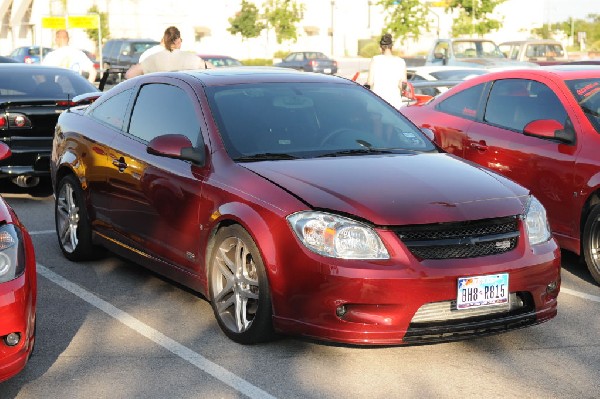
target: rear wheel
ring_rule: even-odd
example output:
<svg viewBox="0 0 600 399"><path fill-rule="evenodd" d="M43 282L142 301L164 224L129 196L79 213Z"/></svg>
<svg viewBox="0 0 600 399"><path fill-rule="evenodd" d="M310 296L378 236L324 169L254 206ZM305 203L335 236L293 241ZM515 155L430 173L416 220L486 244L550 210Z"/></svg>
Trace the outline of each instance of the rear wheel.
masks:
<svg viewBox="0 0 600 399"><path fill-rule="evenodd" d="M585 224L583 236L583 252L587 266L592 276L597 283L600 283L600 205L594 206L587 219Z"/></svg>
<svg viewBox="0 0 600 399"><path fill-rule="evenodd" d="M227 336L234 341L243 344L252 344L272 340L274 336L272 321L272 308L270 290L264 266L257 247L248 232L239 225L233 225L219 230L216 235L212 252L208 263L209 295L214 313L220 327Z"/></svg>
<svg viewBox="0 0 600 399"><path fill-rule="evenodd" d="M55 201L55 216L56 230L60 247L65 257L73 261L79 261L92 259L98 256L100 252L98 248L92 244L92 235L91 224L88 217L85 205L83 193L78 180L72 175L67 175L60 180L57 190L57 195Z"/></svg>

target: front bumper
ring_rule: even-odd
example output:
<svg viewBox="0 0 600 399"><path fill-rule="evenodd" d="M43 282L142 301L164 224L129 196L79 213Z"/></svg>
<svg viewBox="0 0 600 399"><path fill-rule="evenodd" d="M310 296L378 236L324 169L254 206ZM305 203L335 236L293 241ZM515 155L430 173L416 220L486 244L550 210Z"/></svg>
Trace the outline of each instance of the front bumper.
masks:
<svg viewBox="0 0 600 399"><path fill-rule="evenodd" d="M305 255L293 254L282 263L288 265L306 257L311 258L295 269L293 282L285 291L287 302L275 291L273 295L275 329L283 333L298 334L329 341L365 345L387 345L443 342L493 334L541 323L553 318L557 312L557 297L560 287L560 251L554 239L532 248L521 238L517 248L505 254L466 259L448 259L419 261L406 251L392 252L390 261L370 262L332 259L325 263L323 257L316 266L317 257L302 250ZM509 273L509 290L520 304L510 309L447 320L424 320L416 316L421 308L435 304L447 304L449 312L462 312L451 308L458 295L457 278L497 273ZM394 236L382 234L384 241L394 240ZM387 247L398 248L397 243ZM547 288L554 285L554 291Z"/></svg>
<svg viewBox="0 0 600 399"><path fill-rule="evenodd" d="M34 347L35 335L35 297L33 283L28 275L31 274L26 271L23 275L11 281L4 283L0 283L0 325L0 383L18 374L25 366ZM14 346L10 346L5 343L4 337L12 333L18 333L21 338L18 344Z"/></svg>

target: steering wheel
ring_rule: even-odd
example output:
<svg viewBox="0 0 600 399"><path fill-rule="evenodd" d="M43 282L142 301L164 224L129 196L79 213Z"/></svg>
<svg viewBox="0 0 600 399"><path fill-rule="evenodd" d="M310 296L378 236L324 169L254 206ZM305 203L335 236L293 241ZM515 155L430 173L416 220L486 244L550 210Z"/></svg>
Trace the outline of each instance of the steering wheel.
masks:
<svg viewBox="0 0 600 399"><path fill-rule="evenodd" d="M354 143L359 139L364 136L360 131L350 128L343 127L335 129L327 134L321 141L320 146L323 146L329 142L334 138L338 136L343 134L348 136L352 138L351 142Z"/></svg>

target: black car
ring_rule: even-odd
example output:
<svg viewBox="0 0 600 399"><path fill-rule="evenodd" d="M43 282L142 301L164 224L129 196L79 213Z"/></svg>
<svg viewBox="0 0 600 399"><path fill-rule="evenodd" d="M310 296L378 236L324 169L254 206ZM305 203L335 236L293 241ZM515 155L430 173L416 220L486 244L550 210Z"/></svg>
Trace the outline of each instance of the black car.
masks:
<svg viewBox="0 0 600 399"><path fill-rule="evenodd" d="M23 187L32 187L38 183L40 177L49 176L49 161L55 127L59 114L74 104L73 98L81 94L98 91L98 89L77 73L68 69L47 66L6 63L0 65L0 139L10 147L12 154L10 158L0 161L0 178L11 178L13 182Z"/></svg>
<svg viewBox="0 0 600 399"><path fill-rule="evenodd" d="M102 49L102 58L103 69L114 68L121 68L126 70L131 66L138 63L140 55L147 49L159 44L159 42L151 39L111 39L106 42Z"/></svg>
<svg viewBox="0 0 600 399"><path fill-rule="evenodd" d="M279 67L290 68L306 72L314 72L328 74L336 74L338 69L337 62L320 52L310 51L304 52L292 52L282 60L282 62L274 64L274 66Z"/></svg>

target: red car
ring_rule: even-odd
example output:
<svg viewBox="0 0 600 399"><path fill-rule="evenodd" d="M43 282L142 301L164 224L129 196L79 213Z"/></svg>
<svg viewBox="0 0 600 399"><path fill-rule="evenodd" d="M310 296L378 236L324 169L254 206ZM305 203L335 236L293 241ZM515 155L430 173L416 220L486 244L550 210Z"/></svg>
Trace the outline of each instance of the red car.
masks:
<svg viewBox="0 0 600 399"><path fill-rule="evenodd" d="M300 73L286 69L246 67L144 75L119 84L91 104L72 108L58 118L50 168L55 192L56 229L63 254L74 262L99 255L102 246L202 293L211 303L219 326L235 342L250 344L272 339L275 333L300 334L327 340L357 344L395 344L445 341L490 334L543 322L555 317L560 286L560 251L549 230L543 206L526 189L494 173L439 151L429 138L383 100L355 82L328 75ZM91 101L96 95L75 97L74 101Z"/></svg>
<svg viewBox="0 0 600 399"><path fill-rule="evenodd" d="M36 306L37 291L36 266L34 250L30 236L9 205L0 198L0 368L0 382L7 380L21 371L25 366L33 351L35 340ZM10 156L11 152L6 144L0 141L0 159L4 159Z"/></svg>
<svg viewBox="0 0 600 399"><path fill-rule="evenodd" d="M401 112L419 126L433 130L436 142L446 151L489 168L527 187L545 205L554 235L562 248L583 255L593 278L600 283L600 157L600 68L591 66L554 66L535 69L496 72L477 77L459 85L424 105L403 108Z"/></svg>

